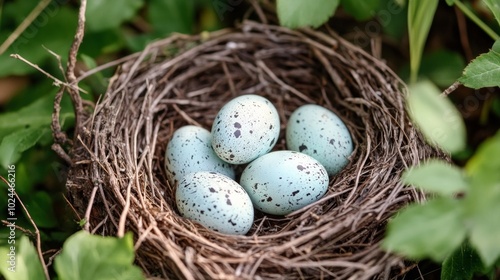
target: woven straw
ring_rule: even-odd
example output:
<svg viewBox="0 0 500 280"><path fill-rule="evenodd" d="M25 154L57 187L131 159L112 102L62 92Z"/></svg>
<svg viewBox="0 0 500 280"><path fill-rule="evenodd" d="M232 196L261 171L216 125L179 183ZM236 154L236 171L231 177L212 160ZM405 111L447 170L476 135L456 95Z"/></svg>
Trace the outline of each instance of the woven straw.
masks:
<svg viewBox="0 0 500 280"><path fill-rule="evenodd" d="M195 36L175 35L149 45L144 51L121 59L107 91L96 105L86 104L86 114L79 116L81 126L70 155L74 164L69 173L67 184L70 201L79 214L88 219L87 229L97 234L119 236L129 231L134 233L136 261L148 277L166 279L385 279L405 273L412 264L379 248L388 219L398 210L412 201L421 201L425 196L411 188L404 187L399 180L404 169L432 156L440 156L439 152L425 144L423 138L411 124L405 109L404 99L407 89L397 76L383 63L330 31L321 32L305 29L295 31L274 25L245 20L239 27ZM228 236L207 229L178 215L175 204L175 186L168 184L164 167L164 154L166 145L176 128L192 123L210 130L215 116L224 103L241 94L258 94L271 100L278 110L281 120L280 140L274 150L285 150L284 130L286 122L292 111L303 104L314 103L332 110L344 120L352 135L355 149L346 168L331 179L327 194L317 202L285 217L270 216L257 212L253 227L246 236Z"/></svg>

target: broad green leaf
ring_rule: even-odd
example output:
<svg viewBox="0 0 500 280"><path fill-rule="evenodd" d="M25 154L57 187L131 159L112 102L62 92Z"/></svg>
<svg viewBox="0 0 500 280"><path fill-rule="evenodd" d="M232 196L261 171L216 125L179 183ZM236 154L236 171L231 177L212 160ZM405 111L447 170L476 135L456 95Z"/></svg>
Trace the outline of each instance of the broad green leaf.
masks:
<svg viewBox="0 0 500 280"><path fill-rule="evenodd" d="M448 198L442 197L431 200L424 204L416 204L409 206L401 211L394 219L389 222L387 229L386 236L382 244L383 248L389 251L398 253L412 259L417 259L430 258L436 261L442 261L450 254L457 249L464 240L466 235L466 230L463 223L463 213L460 201Z"/></svg>
<svg viewBox="0 0 500 280"><path fill-rule="evenodd" d="M408 26L410 49L410 57L411 79L412 83L416 82L417 77L420 65L420 62L425 44L438 4L438 0L409 0L408 15Z"/></svg>
<svg viewBox="0 0 500 280"><path fill-rule="evenodd" d="M33 219L35 223L38 227L49 228L54 228L57 224L56 216L52 207L53 205L53 199L47 192L43 191L38 191L29 195L24 201L25 206Z"/></svg>
<svg viewBox="0 0 500 280"><path fill-rule="evenodd" d="M424 76L440 87L446 88L455 82L462 74L463 69L467 66L462 55L456 52L445 50L440 50L423 55L419 71L419 76ZM410 75L410 69L408 65L401 72L400 76L407 79Z"/></svg>
<svg viewBox="0 0 500 280"><path fill-rule="evenodd" d="M124 32L118 28L108 29L100 31L88 32L86 33L79 52L80 54L84 54L90 57L97 57L102 58L106 54L110 54L114 55L125 47L125 43Z"/></svg>
<svg viewBox="0 0 500 280"><path fill-rule="evenodd" d="M348 13L352 15L355 19L359 21L363 21L374 17L377 13L381 4L381 0L360 1L356 0L341 0L341 4L344 10Z"/></svg>
<svg viewBox="0 0 500 280"><path fill-rule="evenodd" d="M465 126L460 114L454 105L445 97L440 95L439 89L429 81L424 80L410 86L410 94L407 101L410 115L413 121L415 122L429 142L435 144L441 148L451 153L459 152L465 148L466 142L466 135Z"/></svg>
<svg viewBox="0 0 500 280"><path fill-rule="evenodd" d="M484 271L483 265L477 253L468 243L464 243L461 247L457 249L454 253L446 258L442 265L441 276L441 280L471 280L475 273L479 273Z"/></svg>
<svg viewBox="0 0 500 280"><path fill-rule="evenodd" d="M401 5L395 0L382 0L381 9L377 13L377 19L383 29L383 34L391 37L398 41L403 39L402 38L406 36L407 30L408 14L407 10L409 10L405 2Z"/></svg>
<svg viewBox="0 0 500 280"><path fill-rule="evenodd" d="M84 231L79 231L67 239L63 246L62 253L55 258L54 266L60 280L109 280L114 279L118 280L125 279L135 280L144 279L142 272L138 267L133 265L134 255L133 241L131 233L126 234L123 238L105 237L90 234Z"/></svg>
<svg viewBox="0 0 500 280"><path fill-rule="evenodd" d="M15 163L20 159L21 153L32 147L41 139L45 137L51 133L50 127L35 126L37 127L30 127L16 131L3 138L0 143L0 164L5 167L11 164Z"/></svg>
<svg viewBox="0 0 500 280"><path fill-rule="evenodd" d="M499 25L500 23L500 2L497 0L483 0L483 1L488 7L491 11L495 17Z"/></svg>
<svg viewBox="0 0 500 280"><path fill-rule="evenodd" d="M144 4L143 0L122 0L118 3L113 1L99 0L91 0L87 2L86 19L87 26L90 31L100 31L119 27L122 23L131 19Z"/></svg>
<svg viewBox="0 0 500 280"><path fill-rule="evenodd" d="M43 97L38 99L32 103L25 107L20 109L17 111L0 114L0 137L7 135L12 132L21 128L35 127L37 126L50 124L51 120L51 116L53 108L53 102L54 96L47 95Z"/></svg>
<svg viewBox="0 0 500 280"><path fill-rule="evenodd" d="M45 276L42 265L33 245L26 236L21 236L19 239L15 240L15 243L6 245L5 247L0 247L0 261L2 265L0 265L0 272L6 280L22 280L45 279ZM11 249L14 249L15 260L11 263L13 252ZM16 231L17 236L22 234L18 231ZM11 248L12 245L15 248Z"/></svg>
<svg viewBox="0 0 500 280"><path fill-rule="evenodd" d="M19 54L31 62L40 65L50 59L55 62L55 58L44 48L46 48L60 55L61 55L64 64L75 33L77 20L77 15L75 10L64 6L57 6L50 9L48 8L25 30L0 58L0 77L11 75L22 75L36 72L37 70L20 61L9 56L11 54L15 53ZM3 42L10 33L0 33L0 41ZM20 1L24 3L29 1Z"/></svg>
<svg viewBox="0 0 500 280"><path fill-rule="evenodd" d="M476 188L476 192L471 192L466 198L467 210L467 223L470 227L470 239L471 245L475 248L486 266L491 266L500 256L500 220L498 215L500 212L500 180L496 185L486 188L479 186L472 185L471 188Z"/></svg>
<svg viewBox="0 0 500 280"><path fill-rule="evenodd" d="M26 142L30 138L37 138L37 141L41 139L43 140L45 136L50 134L43 134L35 137L34 129L44 132L46 129L50 130L50 126L52 119L52 115L54 99L54 95L50 94L47 94L39 98L30 104L16 111L0 114L0 143L3 143L5 137L11 137L9 142L5 142L5 145L14 145L20 148L28 143L15 143L15 140L23 138ZM70 101L69 96L64 96L61 105L61 114L60 118L62 124L72 122L74 118ZM3 159L7 158L7 154L0 154L0 164L4 163ZM8 151L9 157L15 156L16 151L13 150Z"/></svg>
<svg viewBox="0 0 500 280"><path fill-rule="evenodd" d="M500 53L500 40L499 40L495 41L495 42L492 47L492 50L498 53Z"/></svg>
<svg viewBox="0 0 500 280"><path fill-rule="evenodd" d="M148 11L149 19L154 29L155 33L165 36L173 32L177 32L181 33L190 34L194 31L195 17L195 5L194 1L178 0L170 0L166 1L162 0L151 0L148 5Z"/></svg>
<svg viewBox="0 0 500 280"><path fill-rule="evenodd" d="M476 249L486 266L492 265L500 256L500 219L497 217L500 212L500 159L500 131L495 136L483 142L473 157L468 162L466 166L466 170L470 179L471 185L469 194L465 197L464 201L466 208L467 223L470 228L470 241L472 246Z"/></svg>
<svg viewBox="0 0 500 280"><path fill-rule="evenodd" d="M467 163L465 167L467 174L475 184L483 188L487 188L490 186L500 183L500 157L497 155L500 155L500 130L494 136L484 141L479 147L474 155Z"/></svg>
<svg viewBox="0 0 500 280"><path fill-rule="evenodd" d="M454 5L454 4L456 0L446 0L446 3L450 6Z"/></svg>
<svg viewBox="0 0 500 280"><path fill-rule="evenodd" d="M446 162L438 160L432 160L407 170L403 174L402 179L404 183L418 187L425 191L440 194L446 196L451 196L457 193L467 191L469 187L461 169Z"/></svg>
<svg viewBox="0 0 500 280"><path fill-rule="evenodd" d="M486 53L479 56L471 62L467 66L464 70L462 77L459 78L459 82L468 87L472 88L477 89L485 87L493 87L500 86L500 52L491 50Z"/></svg>
<svg viewBox="0 0 500 280"><path fill-rule="evenodd" d="M305 27L308 26L317 27L325 23L335 12L339 4L340 0L319 0L315 1L293 0L277 0L277 13L281 25L291 28Z"/></svg>

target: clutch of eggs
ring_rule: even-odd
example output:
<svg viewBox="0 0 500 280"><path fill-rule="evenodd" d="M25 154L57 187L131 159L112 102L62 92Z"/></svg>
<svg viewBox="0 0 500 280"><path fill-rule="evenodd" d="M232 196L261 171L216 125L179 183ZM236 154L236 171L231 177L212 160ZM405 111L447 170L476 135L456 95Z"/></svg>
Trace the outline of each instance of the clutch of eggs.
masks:
<svg viewBox="0 0 500 280"><path fill-rule="evenodd" d="M176 204L181 215L195 221L208 228L226 234L246 234L253 224L254 208L271 215L285 215L302 208L320 199L328 190L329 176L335 175L347 165L353 149L351 135L342 120L327 108L312 104L301 106L292 113L286 125L286 143L289 150L270 152L278 141L280 130L280 120L277 110L269 100L257 95L242 95L231 100L222 107L215 118L210 132L204 128L193 126L184 126L175 131L167 146L165 154L165 167L169 183L176 186ZM238 184L235 180L236 176L234 166L246 164Z"/></svg>

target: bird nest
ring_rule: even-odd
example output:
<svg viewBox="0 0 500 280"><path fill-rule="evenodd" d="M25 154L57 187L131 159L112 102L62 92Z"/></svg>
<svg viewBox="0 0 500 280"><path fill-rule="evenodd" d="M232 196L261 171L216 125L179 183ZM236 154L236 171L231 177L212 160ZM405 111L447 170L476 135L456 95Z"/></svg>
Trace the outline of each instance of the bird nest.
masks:
<svg viewBox="0 0 500 280"><path fill-rule="evenodd" d="M86 229L97 234L119 236L129 231L134 233L136 262L148 277L168 279L315 279L320 278L353 279L389 278L405 272L411 264L397 256L383 251L380 246L387 222L394 213L410 202L424 199L423 194L402 184L399 177L404 169L440 152L428 146L409 120L404 101L407 89L398 77L382 62L328 30L321 32L308 29L292 30L276 25L245 21L239 27L195 36L175 35L147 46L143 51L115 62L119 67L106 92L95 105L85 103L85 113L78 116L77 138L70 153L73 164L68 175L67 186L70 201L78 213L87 220ZM328 108L341 117L351 133L355 149L346 168L330 179L328 193L316 203L283 217L266 215L258 212L250 232L244 236L231 236L215 232L180 216L175 204L175 186L168 183L164 166L164 155L167 143L176 129L189 123L209 130L218 111L228 100L243 94L256 94L266 97L277 107L281 121L280 139L273 150L286 150L284 132L286 121L294 110L304 104L314 103Z"/></svg>

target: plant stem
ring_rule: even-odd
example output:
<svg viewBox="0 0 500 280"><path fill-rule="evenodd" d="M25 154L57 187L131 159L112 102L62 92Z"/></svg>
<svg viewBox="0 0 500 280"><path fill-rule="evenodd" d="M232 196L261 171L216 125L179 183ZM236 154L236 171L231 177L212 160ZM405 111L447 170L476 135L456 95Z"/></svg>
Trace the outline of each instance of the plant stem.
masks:
<svg viewBox="0 0 500 280"><path fill-rule="evenodd" d="M51 0L43 0L38 3L38 4L23 21L9 36L0 46L0 55L4 53L8 48L30 25L46 7L50 4ZM1 4L3 5L3 0Z"/></svg>
<svg viewBox="0 0 500 280"><path fill-rule="evenodd" d="M478 26L494 40L500 40L500 36L485 23L475 14L464 4L458 0L454 2L454 3L462 12Z"/></svg>

